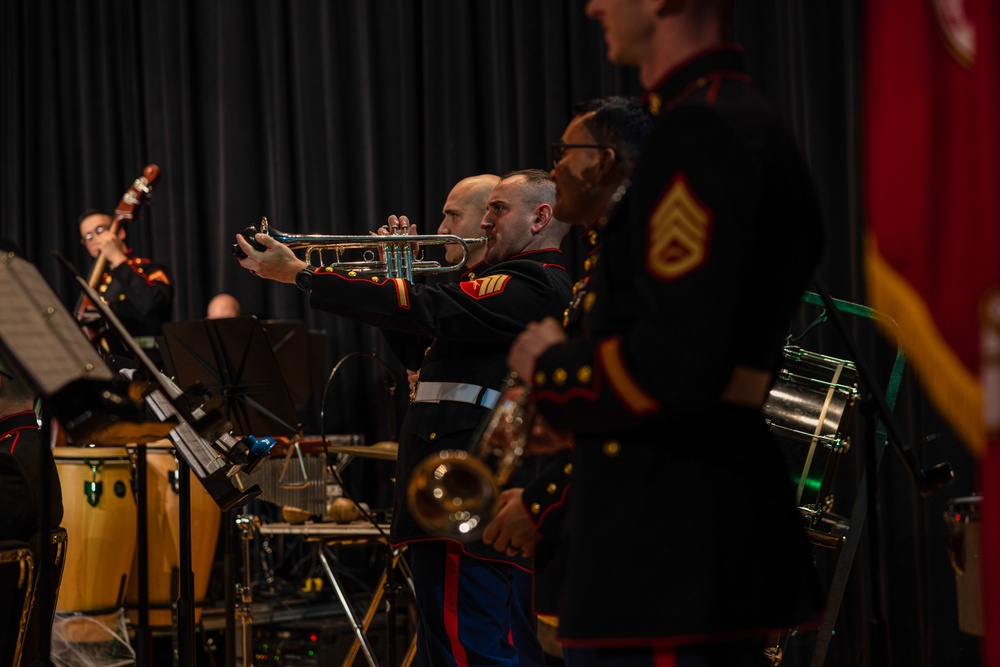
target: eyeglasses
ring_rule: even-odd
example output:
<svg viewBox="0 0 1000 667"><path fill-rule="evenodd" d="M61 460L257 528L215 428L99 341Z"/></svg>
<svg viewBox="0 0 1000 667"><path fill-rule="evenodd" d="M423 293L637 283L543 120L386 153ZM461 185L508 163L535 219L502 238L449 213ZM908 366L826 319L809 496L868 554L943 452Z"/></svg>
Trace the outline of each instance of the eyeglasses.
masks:
<svg viewBox="0 0 1000 667"><path fill-rule="evenodd" d="M609 149L616 150L616 147L611 145L587 144L569 144L558 142L550 144L551 155L554 167L564 158L566 150L576 148Z"/></svg>
<svg viewBox="0 0 1000 667"><path fill-rule="evenodd" d="M109 227L102 226L98 226L92 231L82 235L81 239L81 243L85 244L93 241L95 237L101 234L109 229Z"/></svg>

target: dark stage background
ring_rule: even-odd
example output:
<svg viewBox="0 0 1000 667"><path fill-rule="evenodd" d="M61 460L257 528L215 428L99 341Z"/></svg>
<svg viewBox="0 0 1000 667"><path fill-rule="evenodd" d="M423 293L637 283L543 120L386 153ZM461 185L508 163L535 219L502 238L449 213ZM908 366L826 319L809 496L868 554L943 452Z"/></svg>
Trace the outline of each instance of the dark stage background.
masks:
<svg viewBox="0 0 1000 667"><path fill-rule="evenodd" d="M301 320L326 332L325 372L351 351L372 352L390 361L402 381L394 404L405 410L405 379L376 330L309 310L305 298L292 286L260 281L238 267L229 250L235 233L267 216L274 226L289 233L365 234L392 213L409 215L423 234L435 232L445 196L455 180L476 173L549 166L547 144L558 139L576 101L598 96L640 92L635 73L607 65L599 27L585 18L581 0L301 0L176 0L61 2L54 0L13 0L3 3L0 45L0 218L3 235L16 241L69 305L77 295L50 253L57 250L85 270L89 263L77 235L76 216L88 206L110 209L147 162L161 166L161 181L129 230L129 242L140 254L163 259L174 271L176 320L201 318L212 295L225 290L239 297L246 313L266 318ZM935 415L909 374L904 375L897 413L907 443L924 443L916 456L925 466L947 459L956 466L957 483L924 499L917 494L899 457L888 452L878 473L878 541L865 539L858 553L826 664L978 665L978 641L957 631L955 589L945 549L944 501L973 492L973 462ZM749 0L739 3L737 28L752 76L793 128L815 173L826 212L829 247L819 275L834 297L863 303L860 267L861 219L858 166L860 89L860 0ZM355 360L343 366L325 407L327 432L364 432L370 441L394 438L387 413L386 375L379 365ZM857 412L855 445L837 472L838 512L850 514L864 461L863 418ZM893 351L862 318L850 318L854 333L877 369L886 369ZM807 332L800 343L825 354L846 355L833 328L825 324ZM785 664L809 664L815 632L793 637ZM703 518L723 530L729 521L749 521L734 498L732 516ZM676 536L650 516L650 530L663 530L665 549ZM834 555L822 551L817 560L826 577ZM706 480L705 493L726 493ZM805 311L799 330L816 315Z"/></svg>

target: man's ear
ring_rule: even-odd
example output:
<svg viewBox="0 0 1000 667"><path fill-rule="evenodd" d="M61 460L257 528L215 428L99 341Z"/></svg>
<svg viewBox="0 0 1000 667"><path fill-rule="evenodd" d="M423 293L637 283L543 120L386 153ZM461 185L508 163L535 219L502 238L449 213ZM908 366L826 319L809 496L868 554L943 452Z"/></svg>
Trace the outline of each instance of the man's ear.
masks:
<svg viewBox="0 0 1000 667"><path fill-rule="evenodd" d="M552 219L552 208L548 203L544 203L535 208L535 222L532 224L531 229L532 234L538 234L543 230Z"/></svg>
<svg viewBox="0 0 1000 667"><path fill-rule="evenodd" d="M602 179L607 178L608 175L613 173L620 165L616 151L614 148L606 148L602 150L600 160L598 167L600 175Z"/></svg>

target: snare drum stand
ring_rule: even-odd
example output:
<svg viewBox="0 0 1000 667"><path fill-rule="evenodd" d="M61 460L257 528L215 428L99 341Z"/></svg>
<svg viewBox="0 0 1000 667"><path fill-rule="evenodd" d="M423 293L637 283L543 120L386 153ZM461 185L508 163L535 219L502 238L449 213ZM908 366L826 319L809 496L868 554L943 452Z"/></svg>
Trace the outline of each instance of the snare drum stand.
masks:
<svg viewBox="0 0 1000 667"><path fill-rule="evenodd" d="M250 542L254 536L254 531L257 525L257 518L245 513L236 520L241 530L244 582L243 586L238 588L240 605L238 611L241 623L241 633L244 667L251 667L253 663L253 643L251 627L253 621L252 614L252 591L251 584L252 580L250 552Z"/></svg>
<svg viewBox="0 0 1000 667"><path fill-rule="evenodd" d="M867 395L863 398L862 411L866 418L865 449L865 470L852 510L847 537L837 562L827 598L826 611L819 629L810 667L822 667L838 616L850 571L862 534L860 528L868 518L873 578L873 635L877 644L875 648L876 664L890 665L888 641L884 619L880 576L881 560L878 546L880 529L877 508L877 469L887 442L893 446L910 472L922 496L927 496L951 482L954 476L953 468L946 461L926 470L920 467L911 448L905 447L890 406L898 392L903 354L899 349L888 389L884 392L841 315L841 311L894 325L888 318L872 309L831 298L819 281L814 279L817 295L807 293L803 298L807 302L825 307L826 313L849 351Z"/></svg>

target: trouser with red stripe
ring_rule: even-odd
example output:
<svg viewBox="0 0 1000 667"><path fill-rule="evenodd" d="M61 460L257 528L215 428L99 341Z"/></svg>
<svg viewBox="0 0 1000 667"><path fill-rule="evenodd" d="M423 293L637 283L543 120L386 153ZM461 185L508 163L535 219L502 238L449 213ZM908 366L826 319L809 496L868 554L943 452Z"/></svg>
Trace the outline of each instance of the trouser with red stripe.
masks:
<svg viewBox="0 0 1000 667"><path fill-rule="evenodd" d="M544 665L544 655L535 633L535 622L530 610L530 575L522 573L515 577L516 567L503 562L483 560L466 554L457 543L449 541L429 541L408 544L408 549L415 591L418 616L416 667L455 667L478 666L537 667Z"/></svg>

